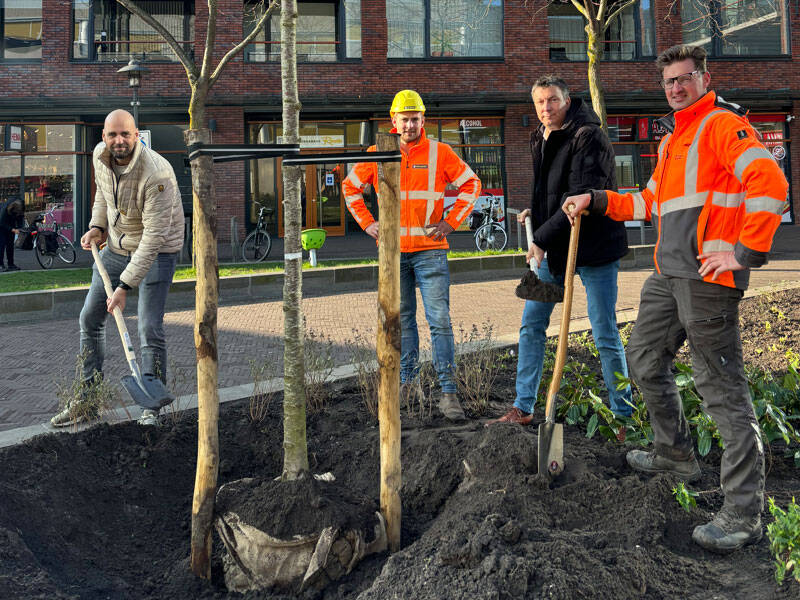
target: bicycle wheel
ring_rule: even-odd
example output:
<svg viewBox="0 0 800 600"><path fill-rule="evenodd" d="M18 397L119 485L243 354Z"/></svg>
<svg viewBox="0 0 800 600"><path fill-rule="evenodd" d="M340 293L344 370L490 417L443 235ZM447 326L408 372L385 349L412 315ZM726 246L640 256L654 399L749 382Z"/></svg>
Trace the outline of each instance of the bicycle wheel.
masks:
<svg viewBox="0 0 800 600"><path fill-rule="evenodd" d="M71 241L62 234L58 234L58 246L57 255L62 261L68 264L74 263L76 259L76 252Z"/></svg>
<svg viewBox="0 0 800 600"><path fill-rule="evenodd" d="M259 262L265 260L271 249L271 238L267 231L263 229L256 229L247 236L242 246L242 257L245 262Z"/></svg>
<svg viewBox="0 0 800 600"><path fill-rule="evenodd" d="M51 254L44 254L40 246L41 242L37 237L34 241L34 252L38 262L43 269L48 269L52 266L55 255Z"/></svg>
<svg viewBox="0 0 800 600"><path fill-rule="evenodd" d="M496 250L503 250L507 243L507 235L504 229L497 223L485 224L477 230L475 234L475 239L476 245L479 251Z"/></svg>

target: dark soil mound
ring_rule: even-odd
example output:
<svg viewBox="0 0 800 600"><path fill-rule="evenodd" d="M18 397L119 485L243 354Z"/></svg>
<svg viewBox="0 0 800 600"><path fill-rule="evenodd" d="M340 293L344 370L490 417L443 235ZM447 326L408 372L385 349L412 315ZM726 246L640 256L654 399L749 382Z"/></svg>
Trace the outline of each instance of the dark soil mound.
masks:
<svg viewBox="0 0 800 600"><path fill-rule="evenodd" d="M714 556L691 543L692 527L706 521L723 503L718 488L720 454L716 449L701 461L703 471L697 508L686 514L671 496L674 483L664 476L646 477L633 473L624 462L625 446L586 436L584 428L565 427L566 471L551 485L536 477L536 427L542 418L539 412L533 426L502 425L485 428L478 418L456 427L437 417L422 419L403 415L403 550L369 558L317 597L328 599L587 598L793 599L800 596L800 587L795 581L776 587L767 538L728 557ZM221 587L219 540L214 540L215 582L196 580L188 570L189 535L197 433L194 413L155 429L131 424L95 427L83 433L48 435L0 452L0 599L111 598L115 599L286 598L273 593L229 594ZM339 389L324 411L309 416L307 434L312 472L332 472L341 486L355 495L364 493L377 505L379 489L379 430L353 389ZM280 473L282 461L282 419L279 402L274 402L264 422L250 423L247 404L223 405L220 420L220 484L249 476L268 480ZM783 505L800 492L800 475L782 446L773 444L768 460L767 493ZM762 326L757 331L765 366L778 371L785 367L785 352L768 348L781 342ZM504 412L513 393L513 363L501 373L488 417ZM784 292L773 295L786 316L800 304L800 292ZM776 321L779 317L767 307L753 309L752 322ZM597 366L583 346L570 349L571 358ZM754 328L742 327L746 339ZM747 310L760 301L746 300Z"/></svg>
<svg viewBox="0 0 800 600"><path fill-rule="evenodd" d="M368 542L374 539L374 529L378 521L376 514L378 505L371 499L355 493L337 482L320 481L310 476L303 476L297 480L285 482L273 479L249 478L227 484L218 494L216 509L219 513L232 512L238 514L242 521L276 538L286 540L296 535L307 535L320 532L327 527L344 530L357 530L362 532Z"/></svg>

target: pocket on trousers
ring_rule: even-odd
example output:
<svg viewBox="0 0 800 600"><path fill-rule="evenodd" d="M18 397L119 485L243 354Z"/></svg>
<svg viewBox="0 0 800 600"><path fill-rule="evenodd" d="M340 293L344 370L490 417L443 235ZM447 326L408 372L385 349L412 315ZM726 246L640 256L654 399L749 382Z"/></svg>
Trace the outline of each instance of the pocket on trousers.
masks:
<svg viewBox="0 0 800 600"><path fill-rule="evenodd" d="M703 361L705 369L711 377L727 379L738 373L737 347L737 328L725 314L712 317L694 320L690 322L692 344L695 350L695 358ZM699 365L695 365L696 370Z"/></svg>

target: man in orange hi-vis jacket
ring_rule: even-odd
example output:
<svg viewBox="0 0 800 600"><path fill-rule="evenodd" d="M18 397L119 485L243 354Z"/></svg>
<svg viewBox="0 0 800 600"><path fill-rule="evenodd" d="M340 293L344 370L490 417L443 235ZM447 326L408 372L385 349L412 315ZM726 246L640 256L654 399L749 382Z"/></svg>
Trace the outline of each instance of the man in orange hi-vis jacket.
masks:
<svg viewBox="0 0 800 600"><path fill-rule="evenodd" d="M674 46L657 58L668 103L675 110L660 121L669 133L660 141L658 163L645 191L628 195L603 190L566 198L564 208L571 220L585 208L617 220L648 219L658 228L658 239L654 257L656 270L643 286L639 314L627 348L628 365L647 405L654 433L653 451L631 450L626 457L632 469L648 473L668 472L690 482L702 477L671 366L677 350L688 338L697 389L702 396L705 409L715 422L725 445L719 475L725 503L711 522L694 528L693 540L708 550L727 554L762 537L761 519L764 491L764 457L761 437L744 372L737 308L749 281L749 269L765 264L787 195L788 181L737 105L728 104L708 88L711 76L706 70L706 53L701 47Z"/></svg>
<svg viewBox="0 0 800 600"><path fill-rule="evenodd" d="M400 235L401 265L401 379L404 394L422 394L418 378L418 355L419 339L416 318L416 284L420 289L425 313L431 332L433 362L442 391L439 408L448 420L463 420L465 416L457 398L453 373L454 357L454 342L449 310L449 289L450 279L447 261L447 235L454 231L471 212L481 188L480 180L465 162L447 144L427 139L424 128L425 107L419 93L404 89L396 94L390 110L394 133L399 134L402 154L400 187L401 195ZM363 190L368 183L378 188L377 163L358 163L342 183L347 208L366 233L377 240L379 235L379 225L364 203ZM444 212L444 192L448 183L459 189L456 201L445 217Z"/></svg>

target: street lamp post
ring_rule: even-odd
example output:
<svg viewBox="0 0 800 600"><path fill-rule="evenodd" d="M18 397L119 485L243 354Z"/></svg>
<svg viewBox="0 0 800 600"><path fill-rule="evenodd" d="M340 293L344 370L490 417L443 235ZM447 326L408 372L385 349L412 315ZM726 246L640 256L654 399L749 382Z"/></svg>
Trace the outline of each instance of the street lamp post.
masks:
<svg viewBox="0 0 800 600"><path fill-rule="evenodd" d="M127 66L121 68L116 72L127 74L129 85L133 92L133 97L131 104L133 111L134 122L137 128L139 124L138 109L140 105L139 98L139 88L141 84L141 78L148 70L139 64L135 58L131 58Z"/></svg>

